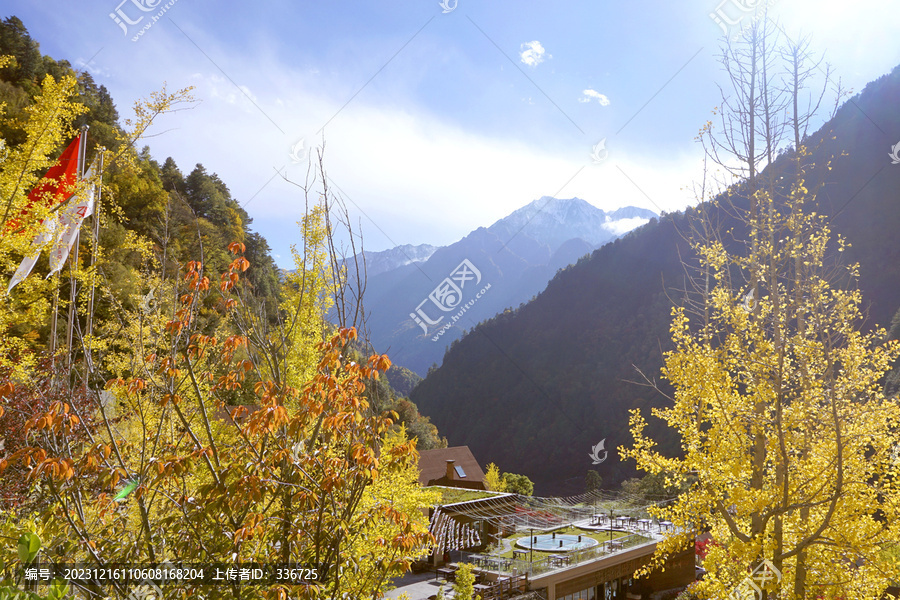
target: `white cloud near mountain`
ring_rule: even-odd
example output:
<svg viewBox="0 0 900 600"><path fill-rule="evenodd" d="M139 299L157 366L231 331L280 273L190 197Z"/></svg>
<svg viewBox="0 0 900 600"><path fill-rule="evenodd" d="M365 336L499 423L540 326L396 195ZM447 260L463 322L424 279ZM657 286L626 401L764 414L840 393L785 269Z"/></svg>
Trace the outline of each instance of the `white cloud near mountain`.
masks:
<svg viewBox="0 0 900 600"><path fill-rule="evenodd" d="M634 217L632 218L626 218L610 221L602 225L603 228L618 236L628 232L649 222L649 218Z"/></svg>

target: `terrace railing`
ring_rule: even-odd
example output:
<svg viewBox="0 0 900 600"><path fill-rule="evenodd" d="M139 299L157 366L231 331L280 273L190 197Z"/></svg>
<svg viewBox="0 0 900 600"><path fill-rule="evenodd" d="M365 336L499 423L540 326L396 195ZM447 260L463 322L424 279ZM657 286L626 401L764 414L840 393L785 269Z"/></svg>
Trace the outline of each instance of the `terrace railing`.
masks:
<svg viewBox="0 0 900 600"><path fill-rule="evenodd" d="M541 551L540 557L532 561L465 552L461 553L460 562L472 563L485 570L505 574L517 573L521 574L528 573L530 577L610 556L635 547L656 542L656 539L646 535L632 534L627 536L614 539L610 542L601 542L598 546L556 555L547 555ZM554 556L565 556L562 561Z"/></svg>

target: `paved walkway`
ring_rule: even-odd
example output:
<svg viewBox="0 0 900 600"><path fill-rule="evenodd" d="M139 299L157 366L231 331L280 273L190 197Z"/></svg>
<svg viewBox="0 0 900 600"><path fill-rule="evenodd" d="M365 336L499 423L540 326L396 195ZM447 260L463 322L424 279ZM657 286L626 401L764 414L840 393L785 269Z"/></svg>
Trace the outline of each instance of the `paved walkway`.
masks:
<svg viewBox="0 0 900 600"><path fill-rule="evenodd" d="M386 592L385 598L398 598L402 593L406 593L410 600L426 600L430 597L436 595L440 584L444 586L445 599L452 596L452 583L439 579L435 579L435 572L416 573L416 574L410 572L395 581L396 589Z"/></svg>

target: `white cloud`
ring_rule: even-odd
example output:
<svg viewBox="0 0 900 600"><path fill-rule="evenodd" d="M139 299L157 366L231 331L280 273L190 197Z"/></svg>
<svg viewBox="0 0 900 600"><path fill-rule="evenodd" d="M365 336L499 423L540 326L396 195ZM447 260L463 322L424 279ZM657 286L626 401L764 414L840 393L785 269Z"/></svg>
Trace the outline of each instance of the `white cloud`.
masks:
<svg viewBox="0 0 900 600"><path fill-rule="evenodd" d="M533 41L521 44L520 58L523 63L531 67L535 67L544 61L545 49L538 40ZM551 55L547 55L548 59L552 57Z"/></svg>
<svg viewBox="0 0 900 600"><path fill-rule="evenodd" d="M579 102L584 103L590 102L592 98L596 98L601 106L608 106L610 102L607 96L596 91L592 89L586 89L582 91L583 96L578 99Z"/></svg>
<svg viewBox="0 0 900 600"><path fill-rule="evenodd" d="M603 228L617 235L622 235L649 222L649 219L638 217L633 217L609 222L602 225Z"/></svg>

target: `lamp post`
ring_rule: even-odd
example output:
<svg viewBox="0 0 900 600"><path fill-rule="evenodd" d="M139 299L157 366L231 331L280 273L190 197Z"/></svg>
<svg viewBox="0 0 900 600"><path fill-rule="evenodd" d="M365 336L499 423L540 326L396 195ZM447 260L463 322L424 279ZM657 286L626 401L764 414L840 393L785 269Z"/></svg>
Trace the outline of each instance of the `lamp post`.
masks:
<svg viewBox="0 0 900 600"><path fill-rule="evenodd" d="M533 547L534 543L533 528L529 528L530 534L529 538L530 556L530 563L533 563Z"/></svg>
<svg viewBox="0 0 900 600"><path fill-rule="evenodd" d="M609 520L610 526L609 524L610 530L610 540L609 538L610 543L612 542L613 526L613 509L610 509L610 515Z"/></svg>

